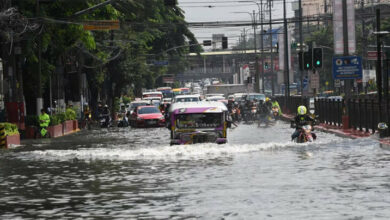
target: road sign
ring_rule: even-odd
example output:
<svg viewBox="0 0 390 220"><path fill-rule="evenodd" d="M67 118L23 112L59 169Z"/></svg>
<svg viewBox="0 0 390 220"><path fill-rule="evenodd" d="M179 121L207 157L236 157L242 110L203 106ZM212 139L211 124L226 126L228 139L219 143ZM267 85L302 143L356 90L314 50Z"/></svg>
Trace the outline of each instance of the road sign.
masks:
<svg viewBox="0 0 390 220"><path fill-rule="evenodd" d="M309 81L307 76L305 76L303 80L303 90L306 90L307 92L308 88L308 81Z"/></svg>
<svg viewBox="0 0 390 220"><path fill-rule="evenodd" d="M163 83L172 84L174 83L174 76L172 75L165 75L167 76L163 76Z"/></svg>
<svg viewBox="0 0 390 220"><path fill-rule="evenodd" d="M355 79L362 78L362 66L361 57L357 56L345 56L343 57L333 57L333 78L336 79Z"/></svg>
<svg viewBox="0 0 390 220"><path fill-rule="evenodd" d="M118 30L120 29L119 20L102 20L100 21L86 21L82 28L85 30Z"/></svg>
<svg viewBox="0 0 390 220"><path fill-rule="evenodd" d="M377 59L377 51L367 51L367 60L372 60L376 61ZM382 52L381 55L382 55L382 59L386 59L386 54Z"/></svg>

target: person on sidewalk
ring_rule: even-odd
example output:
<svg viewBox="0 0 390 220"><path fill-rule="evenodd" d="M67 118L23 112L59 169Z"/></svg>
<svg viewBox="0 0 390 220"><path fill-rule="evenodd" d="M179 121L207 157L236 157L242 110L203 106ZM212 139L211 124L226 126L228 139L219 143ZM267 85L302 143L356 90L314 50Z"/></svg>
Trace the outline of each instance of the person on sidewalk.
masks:
<svg viewBox="0 0 390 220"><path fill-rule="evenodd" d="M46 136L48 131L47 130L48 127L50 123L50 117L45 111L45 109L41 109L41 113L39 117L40 129L40 133L41 137L45 137Z"/></svg>
<svg viewBox="0 0 390 220"><path fill-rule="evenodd" d="M302 105L298 107L297 112L298 112L294 119L295 125L295 130L291 137L292 139L293 140L298 137L300 133L300 128L301 130L303 126L314 123L315 120L307 114L307 108L304 106ZM312 133L314 139L316 139L316 137L314 133Z"/></svg>

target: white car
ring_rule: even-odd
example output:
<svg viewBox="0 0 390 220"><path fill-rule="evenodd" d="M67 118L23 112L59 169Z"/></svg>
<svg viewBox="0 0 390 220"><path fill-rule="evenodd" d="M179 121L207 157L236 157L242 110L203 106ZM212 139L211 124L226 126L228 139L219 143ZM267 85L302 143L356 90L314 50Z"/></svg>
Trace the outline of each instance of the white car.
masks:
<svg viewBox="0 0 390 220"><path fill-rule="evenodd" d="M197 102L201 101L200 96L201 95L178 95L177 97L176 95L173 101L174 103L183 102Z"/></svg>
<svg viewBox="0 0 390 220"><path fill-rule="evenodd" d="M222 96L210 96L212 97L208 97L207 96L206 101L217 101L224 100L226 99Z"/></svg>

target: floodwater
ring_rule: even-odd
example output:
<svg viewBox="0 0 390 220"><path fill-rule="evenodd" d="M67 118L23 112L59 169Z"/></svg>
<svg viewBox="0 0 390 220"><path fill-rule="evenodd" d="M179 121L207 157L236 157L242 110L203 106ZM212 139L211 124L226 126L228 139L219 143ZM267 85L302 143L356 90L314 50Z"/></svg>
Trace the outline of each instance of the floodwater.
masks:
<svg viewBox="0 0 390 220"><path fill-rule="evenodd" d="M382 147L373 139L350 140L324 133L318 133L318 139L315 143L305 144L295 144L290 141L291 128L282 121L270 128L258 128L252 125L242 125L229 131L229 143L225 145L203 144L180 146L169 146L169 131L164 128L141 129L123 128L85 130L73 135L56 139L36 140L15 149L0 151L0 219L33 219L38 218L69 219L109 219L113 218L132 219L345 219L390 219L390 150Z"/></svg>

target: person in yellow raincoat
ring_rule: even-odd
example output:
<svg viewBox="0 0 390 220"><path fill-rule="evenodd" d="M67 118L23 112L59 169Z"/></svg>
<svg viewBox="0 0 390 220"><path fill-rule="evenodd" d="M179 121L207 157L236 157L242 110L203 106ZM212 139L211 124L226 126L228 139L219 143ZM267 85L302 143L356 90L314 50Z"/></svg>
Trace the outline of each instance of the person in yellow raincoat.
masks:
<svg viewBox="0 0 390 220"><path fill-rule="evenodd" d="M46 113L44 109L41 109L41 113L39 117L40 129L40 131L41 137L45 137L48 131L47 130L48 127L50 123L50 116Z"/></svg>

